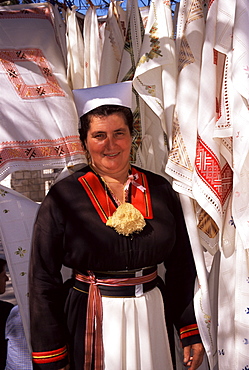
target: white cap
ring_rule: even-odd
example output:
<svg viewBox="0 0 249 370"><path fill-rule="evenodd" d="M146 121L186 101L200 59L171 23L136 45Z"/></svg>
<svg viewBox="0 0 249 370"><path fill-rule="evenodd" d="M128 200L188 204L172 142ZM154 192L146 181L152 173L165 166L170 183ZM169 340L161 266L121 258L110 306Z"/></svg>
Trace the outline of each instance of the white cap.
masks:
<svg viewBox="0 0 249 370"><path fill-rule="evenodd" d="M73 94L79 118L86 113L100 106L105 105L119 105L131 108L132 104L132 81L126 81L124 82L99 86L90 88L80 89L73 90Z"/></svg>

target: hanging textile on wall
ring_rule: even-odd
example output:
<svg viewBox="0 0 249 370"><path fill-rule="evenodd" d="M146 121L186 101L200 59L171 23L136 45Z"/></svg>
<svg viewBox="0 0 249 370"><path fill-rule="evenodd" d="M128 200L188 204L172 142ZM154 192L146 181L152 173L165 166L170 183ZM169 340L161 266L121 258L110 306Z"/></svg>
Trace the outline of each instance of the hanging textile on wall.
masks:
<svg viewBox="0 0 249 370"><path fill-rule="evenodd" d="M35 218L39 205L13 190L0 185L0 212L1 216L0 221L0 235L9 269L16 299L21 313L25 334L29 344L29 313L28 290L28 278L29 262L31 243L32 231Z"/></svg>
<svg viewBox="0 0 249 370"><path fill-rule="evenodd" d="M205 263L203 249L200 239L196 221L196 209L192 197L192 181L196 152L197 125L198 123L198 104L201 61L203 43L205 27L205 20L203 4L203 0L185 0L180 2L177 23L176 48L176 59L178 63L177 92L176 90L176 106L175 110L172 130L169 129L169 134L171 145L166 171L173 179L173 186L176 191L180 193L180 198L189 235L191 243L197 271L198 281L196 285L195 300L195 309L197 322L204 346L206 350L210 368L214 369L217 364L217 349L216 336L217 318L216 311L212 308L210 297L214 293L209 286L207 277L208 275Z"/></svg>
<svg viewBox="0 0 249 370"><path fill-rule="evenodd" d="M57 4L55 4L52 9L53 9L54 17L54 21L53 23L58 42L59 43L65 65L67 65L67 48L65 35L66 33L66 27L64 19L66 19L66 11L65 7L59 8Z"/></svg>
<svg viewBox="0 0 249 370"><path fill-rule="evenodd" d="M175 47L173 37L173 28L171 10L169 1L163 2L155 0L150 3L150 10L140 54L141 56L137 65L133 85L143 99L148 104L161 120L164 132L167 133L165 116L167 116L171 125L175 101L176 68L175 65Z"/></svg>
<svg viewBox="0 0 249 370"><path fill-rule="evenodd" d="M198 129L195 164L193 174L192 191L194 197L204 212L199 216L199 227L203 232L203 243L210 252L214 254L217 249L217 241L212 234L218 234L218 230L222 230L223 220L227 208L229 197L231 196L232 186L231 154L232 150L231 138L232 134L232 125L230 109L230 102L231 96L228 89L229 83L229 52L232 46L232 40L231 35L233 31L233 23L235 7L235 0L231 0L228 7L227 1L221 0L216 0L211 3L207 16L206 31L202 55L202 65L200 83L198 121Z"/></svg>
<svg viewBox="0 0 249 370"><path fill-rule="evenodd" d="M245 2L241 0L236 0L236 7L234 29L233 37L231 77L234 97L234 103L231 110L234 123L233 138L234 183L233 206L233 215L235 224L241 239L244 248L249 248L248 239L249 241L249 230L248 226L249 212L249 207L244 206L249 204L248 179L248 172L249 164L248 160L249 146L249 134L248 130L249 118L249 38L248 34L249 14L248 6L245 6Z"/></svg>
<svg viewBox="0 0 249 370"><path fill-rule="evenodd" d="M196 142L199 86L202 50L205 26L203 4L203 0L198 0L194 2L190 0L185 0L180 2L177 21L176 48L176 58L178 65L177 87L176 94L176 108L175 108L173 125L168 134L171 145L166 171L173 179L174 189L179 192L192 196L192 177L196 152Z"/></svg>
<svg viewBox="0 0 249 370"><path fill-rule="evenodd" d="M67 77L68 83L71 89L80 89L84 87L84 50L83 37L81 32L79 26L77 19L76 12L77 7L73 5L72 9L67 8L66 17L66 24L67 56Z"/></svg>
<svg viewBox="0 0 249 370"><path fill-rule="evenodd" d="M22 5L1 7L0 20L0 122L1 129L0 148L0 180L10 173L19 170L34 170L48 168L60 168L78 163L84 160L83 152L77 129L78 125L78 119L71 91L66 81L66 70L60 46L54 26L55 19L52 5L46 4L40 4Z"/></svg>
<svg viewBox="0 0 249 370"><path fill-rule="evenodd" d="M143 113L143 133L142 144L138 150L137 157L137 163L153 171L165 176L165 169L168 149L166 121L171 125L175 103L175 90L176 78L175 55L175 49L173 37L173 28L170 2L164 2L155 0L150 2L150 9L146 25L145 33L140 54L141 56L137 65L133 83L134 87L148 107ZM150 162L150 167L147 166L148 156L156 156L156 162ZM149 119L154 114L154 118ZM153 110L150 113L149 109Z"/></svg>
<svg viewBox="0 0 249 370"><path fill-rule="evenodd" d="M122 58L117 82L132 80L134 76L135 72L136 66L140 57L140 50L144 34L144 28L140 12L138 6L137 0L127 0L127 30ZM132 104L133 118L134 128L133 132L132 155L132 160L134 163L136 156L136 152L141 143L142 133L141 115L140 111L139 100L139 96L137 92L133 88Z"/></svg>
<svg viewBox="0 0 249 370"><path fill-rule="evenodd" d="M99 85L99 75L100 65L102 50L102 42L100 38L99 28L96 10L94 6L90 6L87 11L84 20L83 32L84 46L84 88L94 87Z"/></svg>
<svg viewBox="0 0 249 370"><path fill-rule="evenodd" d="M123 52L126 33L126 13L121 7L117 1L111 1L109 7L106 23L105 30L105 35L103 49L101 58L100 71L99 84L102 85L116 83L121 62Z"/></svg>
<svg viewBox="0 0 249 370"><path fill-rule="evenodd" d="M229 66L231 83L228 85L229 89L227 94L230 98L228 107L233 125L233 149L232 154L233 162L233 189L232 204L227 213L223 228L222 247L219 286L219 301L218 312L219 316L218 337L218 352L220 369L249 369L249 289L249 247L248 243L249 233L248 227L249 213L249 193L248 188L249 166L249 135L248 131L249 117L249 40L248 33L249 13L248 4L242 0L236 0L234 11L234 21L232 37L231 54Z"/></svg>

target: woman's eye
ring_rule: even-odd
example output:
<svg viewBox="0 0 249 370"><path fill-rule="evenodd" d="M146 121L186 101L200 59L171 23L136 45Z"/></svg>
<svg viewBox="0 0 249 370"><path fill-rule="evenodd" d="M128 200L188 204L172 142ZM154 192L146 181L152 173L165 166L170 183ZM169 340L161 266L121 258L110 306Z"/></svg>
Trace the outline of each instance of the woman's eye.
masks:
<svg viewBox="0 0 249 370"><path fill-rule="evenodd" d="M125 135L124 134L124 132L120 131L122 132L116 132L115 135L116 137L121 136Z"/></svg>
<svg viewBox="0 0 249 370"><path fill-rule="evenodd" d="M105 137L106 136L102 133L98 133L100 134L96 134L95 133L94 138L99 139L104 139Z"/></svg>

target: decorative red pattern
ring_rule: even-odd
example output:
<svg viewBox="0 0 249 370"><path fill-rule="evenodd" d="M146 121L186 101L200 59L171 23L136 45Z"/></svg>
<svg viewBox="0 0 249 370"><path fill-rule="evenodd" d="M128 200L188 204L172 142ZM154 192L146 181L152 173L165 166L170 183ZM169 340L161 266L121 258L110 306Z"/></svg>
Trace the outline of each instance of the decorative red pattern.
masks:
<svg viewBox="0 0 249 370"><path fill-rule="evenodd" d="M115 212L116 208L106 195L106 192L95 173L89 172L83 176L78 179L84 188L90 198L92 203L99 215L102 221L106 223L107 219ZM132 186L131 202L135 208L139 210L146 219L153 219L153 214L152 205L149 188L146 176L143 173L132 167L132 173L133 175L137 174L138 176L136 182L145 187L145 191L138 190L136 186Z"/></svg>
<svg viewBox="0 0 249 370"><path fill-rule="evenodd" d="M7 10L7 7L5 12L5 10L0 12L0 19L4 19L23 18L30 18L47 19L51 22L51 13L49 8L46 4L46 6L40 6L36 8L24 9L20 10Z"/></svg>
<svg viewBox="0 0 249 370"><path fill-rule="evenodd" d="M227 163L221 169L219 160L208 146L203 142L198 135L197 144L195 165L196 171L202 180L212 191L219 200L223 206L225 202L232 189L232 171L230 167Z"/></svg>
<svg viewBox="0 0 249 370"><path fill-rule="evenodd" d="M199 176L214 193L221 202L222 195L221 180L221 175L220 164L218 159L208 146L203 142L198 135L197 142L196 155L195 164L196 170Z"/></svg>
<svg viewBox="0 0 249 370"><path fill-rule="evenodd" d="M83 154L82 144L78 136L70 136L53 140L34 140L21 142L16 141L0 143L0 166L6 162L15 161L32 160L32 161L44 159L52 159L64 157L74 154L79 153Z"/></svg>
<svg viewBox="0 0 249 370"><path fill-rule="evenodd" d="M23 99L34 99L50 97L57 96L65 96L64 91L60 87L57 80L53 74L49 63L46 59L41 50L36 48L27 48L19 50L15 49L0 49L0 62L6 72L8 78L18 95ZM42 84L38 85L26 85L19 71L15 62L31 62L36 64L40 70L42 75L46 82Z"/></svg>

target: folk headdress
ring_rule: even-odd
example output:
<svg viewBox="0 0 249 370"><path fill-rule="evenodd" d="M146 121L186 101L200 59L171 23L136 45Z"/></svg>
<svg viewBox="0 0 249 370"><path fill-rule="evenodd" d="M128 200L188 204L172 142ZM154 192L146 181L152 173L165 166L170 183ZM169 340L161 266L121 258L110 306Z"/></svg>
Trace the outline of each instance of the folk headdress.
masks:
<svg viewBox="0 0 249 370"><path fill-rule="evenodd" d="M132 81L127 81L118 83L82 89L73 90L73 93L77 111L79 117L100 106L105 105L118 105L127 107L131 109L132 101Z"/></svg>

